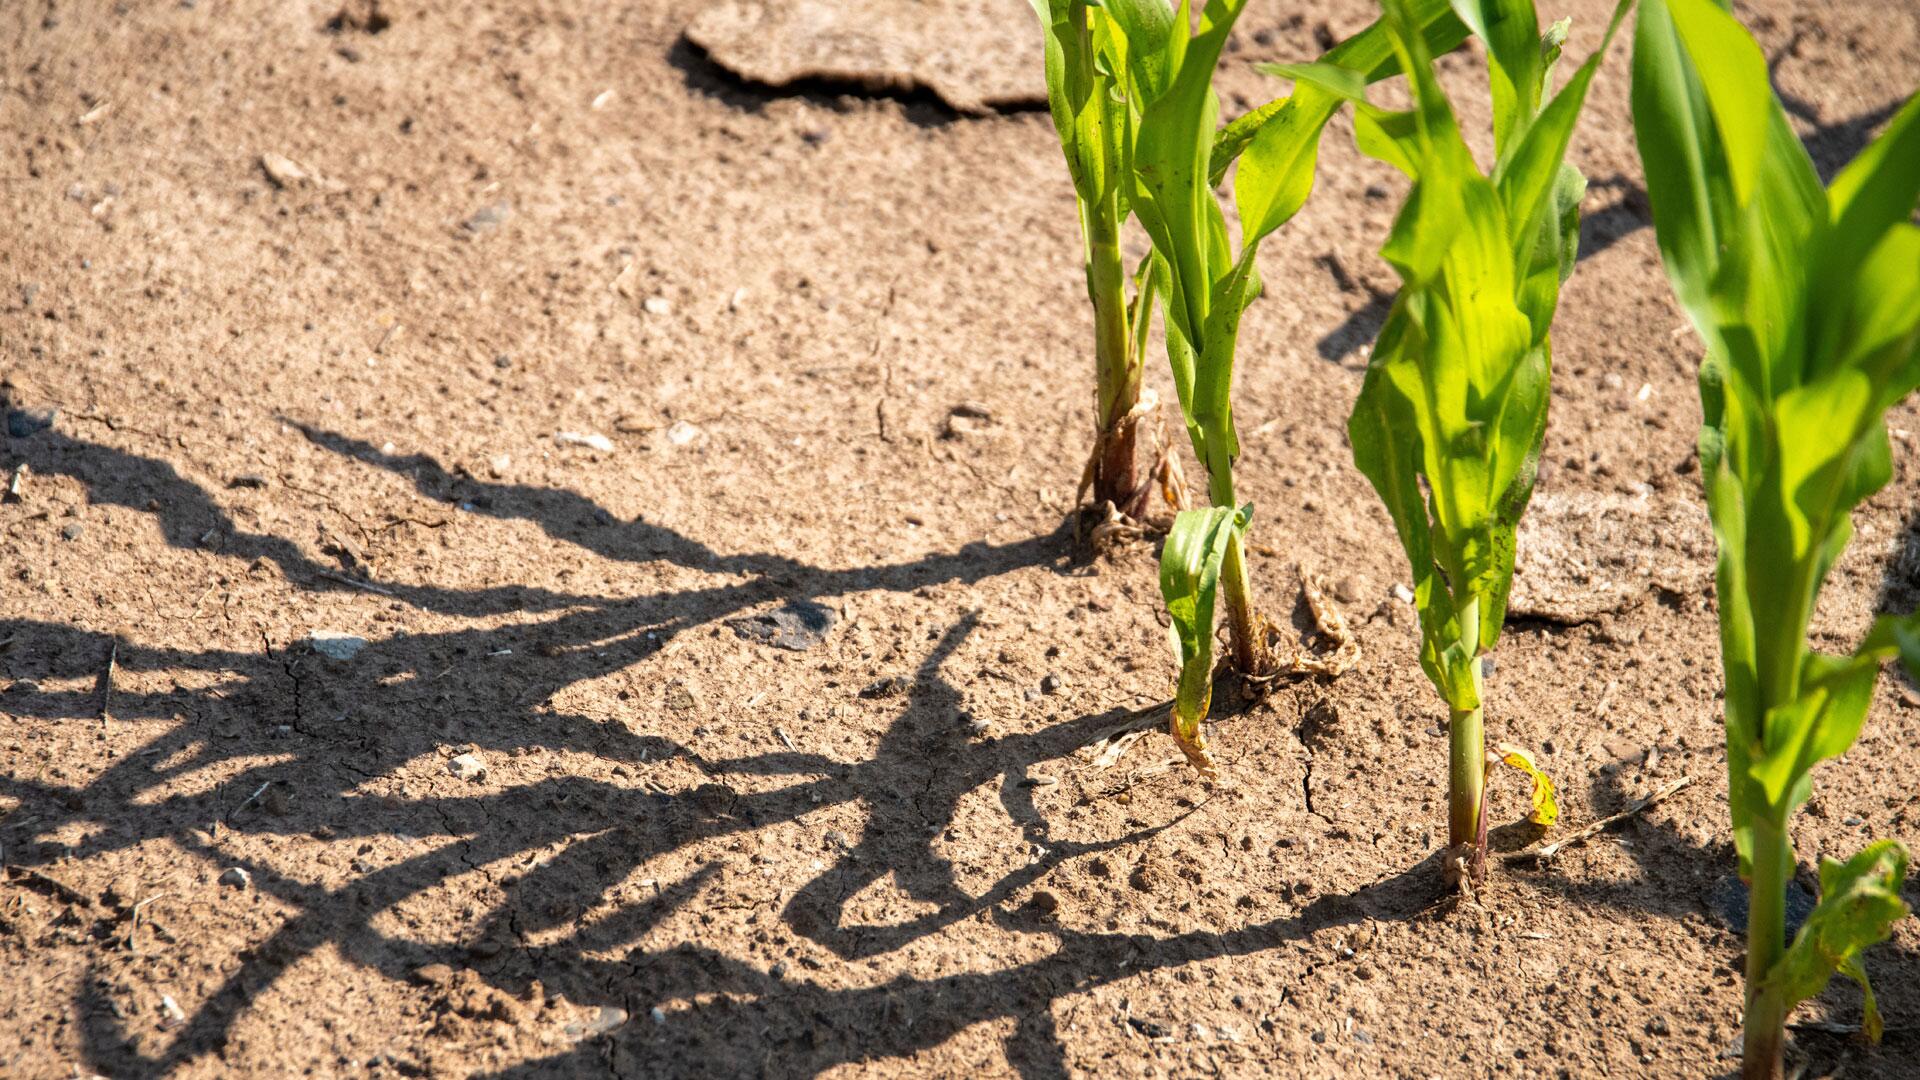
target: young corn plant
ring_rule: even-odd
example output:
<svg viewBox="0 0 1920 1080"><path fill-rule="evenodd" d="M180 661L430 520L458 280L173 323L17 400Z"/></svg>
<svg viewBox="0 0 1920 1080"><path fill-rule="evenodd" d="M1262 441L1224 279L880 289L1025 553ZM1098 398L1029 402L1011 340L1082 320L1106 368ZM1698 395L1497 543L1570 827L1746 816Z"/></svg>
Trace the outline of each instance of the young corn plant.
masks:
<svg viewBox="0 0 1920 1080"><path fill-rule="evenodd" d="M1125 77L1126 97L1135 112L1132 207L1153 245L1158 286L1164 295L1167 352L1188 435L1206 473L1210 507L1178 514L1164 549L1160 576L1180 671L1171 712L1171 733L1193 764L1208 776L1215 771L1200 728L1211 701L1214 609L1220 596L1225 599L1233 666L1242 675L1263 676L1275 668L1266 625L1254 605L1243 542L1252 511L1237 500L1233 469L1239 450L1230 400L1240 316L1261 290L1255 259L1261 241L1296 214L1310 194L1321 132L1353 88L1394 73L1396 60L1385 33L1376 25L1331 50L1319 64L1343 90L1333 93L1316 81L1302 81L1292 93L1218 130L1218 102L1211 85L1215 64L1246 0L1209 0L1194 21L1191 0L1182 0L1170 16L1158 0L1109 1L1109 10L1130 42L1159 41L1159 50L1132 49ZM1414 22L1442 49L1452 49L1467 33L1442 0L1415 0ZM1242 234L1237 254L1214 188L1238 159L1232 195ZM1337 618L1321 614L1322 627L1338 626Z"/></svg>
<svg viewBox="0 0 1920 1080"><path fill-rule="evenodd" d="M1171 459L1161 453L1142 476L1135 463L1141 423L1157 414L1157 397L1142 382L1153 295L1150 261L1142 266L1131 303L1126 295L1128 277L1121 251L1121 228L1128 219L1134 123L1122 85L1131 51L1158 52L1171 19L1163 0L1133 0L1151 7L1133 22L1136 37L1130 40L1105 6L1085 0L1031 0L1044 32L1049 107L1075 189L1082 235L1085 278L1094 316L1096 439L1082 476L1081 495L1091 488L1095 507L1105 504L1129 521L1144 519L1156 478L1176 506L1185 499Z"/></svg>
<svg viewBox="0 0 1920 1080"><path fill-rule="evenodd" d="M1859 954L1909 912L1901 897L1909 854L1895 841L1875 842L1844 863L1822 859L1820 901L1790 944L1785 939L1785 891L1796 866L1789 833L1790 816L1809 796L1812 767L1847 750L1860 732L1881 666L1895 655L1920 668L1920 617L1881 618L1852 656L1822 654L1807 647L1808 624L1824 580L1851 537L1850 510L1890 481L1893 463L1883 414L1920 384L1920 230L1912 223L1920 197L1920 98L1908 101L1883 133L1824 188L1770 87L1765 57L1743 28L1713 0L1642 0L1636 31L1631 105L1662 257L1674 290L1705 346L1699 379L1704 417L1698 452L1718 547L1717 577L1731 817L1741 873L1750 884L1743 1075L1754 1080L1780 1075L1785 1015L1800 1001L1820 992L1836 971L1857 981L1865 994L1865 1034L1877 1038L1881 1023Z"/></svg>
<svg viewBox="0 0 1920 1080"><path fill-rule="evenodd" d="M1450 708L1448 849L1444 867L1449 884L1477 884L1484 876L1487 825L1481 655L1493 649L1502 628L1513 573L1516 527L1530 497L1547 417L1551 349L1549 331L1561 285L1574 268L1583 177L1563 159L1589 85L1626 9L1622 0L1602 45L1555 95L1551 77L1567 29L1564 22L1541 35L1531 0L1457 0L1455 10L1486 46L1493 103L1494 167L1483 175L1462 136L1406 0L1385 0L1385 25L1408 81L1413 108L1404 112L1381 110L1355 95L1357 141L1363 151L1403 171L1413 184L1381 253L1404 282L1377 340L1348 428L1354 459L1387 506L1409 560L1422 633L1420 663ZM1536 824L1552 823L1551 785L1524 754L1504 749L1502 758L1534 774Z"/></svg>

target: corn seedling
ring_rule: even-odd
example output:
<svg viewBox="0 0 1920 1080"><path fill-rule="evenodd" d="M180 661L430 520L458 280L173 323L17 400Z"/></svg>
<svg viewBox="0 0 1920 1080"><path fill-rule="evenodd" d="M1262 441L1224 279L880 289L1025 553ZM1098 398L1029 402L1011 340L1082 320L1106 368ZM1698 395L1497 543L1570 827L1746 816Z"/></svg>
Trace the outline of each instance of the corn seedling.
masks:
<svg viewBox="0 0 1920 1080"><path fill-rule="evenodd" d="M1206 775L1214 771L1200 727L1210 705L1213 661L1213 615L1217 597L1224 596L1235 670L1254 677L1272 669L1267 626L1254 607L1243 542L1252 512L1236 498L1233 468L1239 449L1230 402L1240 316L1261 290L1255 259L1260 242L1296 214L1311 192L1320 135L1345 96L1314 82L1301 82L1293 95L1266 105L1224 129L1217 129L1219 106L1211 84L1216 61L1246 0L1210 0L1194 22L1191 0L1182 0L1170 17L1157 0L1109 4L1130 41L1164 40L1158 52L1136 49L1130 54L1129 99L1136 106L1133 209L1151 239L1165 307L1166 347L1188 435L1207 476L1210 508L1177 515L1163 553L1160 584L1172 618L1171 633L1180 669L1171 715L1172 734L1192 762ZM1317 65L1355 87L1395 72L1395 56L1378 25L1337 46ZM1442 0L1418 0L1417 23L1443 49L1458 43L1466 32ZM1237 158L1232 195L1242 230L1236 255L1214 187Z"/></svg>
<svg viewBox="0 0 1920 1080"><path fill-rule="evenodd" d="M1487 824L1484 807L1486 753L1482 709L1482 654L1493 649L1501 631L1512 578L1517 524L1530 497L1546 422L1551 355L1549 332L1561 284L1574 268L1583 177L1563 159L1605 42L1555 96L1549 87L1567 23L1541 34L1531 0L1459 0L1455 9L1487 46L1497 162L1483 175L1462 137L1406 0L1386 0L1384 21L1408 79L1413 108L1403 113L1376 108L1355 91L1356 139L1363 151L1402 170L1413 183L1382 252L1404 283L1377 340L1348 429L1356 463L1384 500L1409 559L1422 634L1421 664L1450 709L1448 881L1477 883L1484 875ZM1503 747L1500 757L1534 776L1536 824L1552 823L1551 785L1525 754ZM1606 34L1608 43L1625 13L1623 2ZM1325 77L1323 72L1295 71L1296 78Z"/></svg>
<svg viewBox="0 0 1920 1080"><path fill-rule="evenodd" d="M1785 939L1785 890L1796 865L1788 830L1792 812L1809 797L1812 766L1846 751L1860 732L1881 665L1896 654L1920 667L1920 617L1881 618L1851 657L1817 653L1807 646L1808 625L1823 581L1851 538L1850 510L1888 482L1893 469L1884 412L1920 384L1920 230L1912 222L1920 195L1920 97L1908 102L1879 137L1824 188L1771 89L1764 55L1742 27L1712 0L1643 0L1636 27L1632 111L1663 260L1676 295L1706 347L1699 379L1704 418L1698 453L1719 551L1717 577L1731 817L1742 876L1750 882L1743 1075L1756 1080L1780 1075L1784 1017L1799 1001L1818 993L1836 971L1857 981L1865 993L1865 1032L1876 1037L1881 1023L1859 954L1908 912L1900 897L1909 856L1895 841L1874 843L1845 863L1822 860L1820 901L1789 946Z"/></svg>
<svg viewBox="0 0 1920 1080"><path fill-rule="evenodd" d="M1172 460L1161 452L1143 478L1136 469L1136 450L1141 422L1157 414L1157 398L1141 384L1154 294L1151 259L1143 263L1136 277L1133 301L1126 299L1127 275L1121 251L1121 230L1128 217L1134 125L1124 86L1131 51L1158 52L1170 21L1163 0L1134 0L1152 5L1132 24L1136 37L1130 40L1106 8L1088 0L1031 0L1043 28L1049 106L1075 191L1081 228L1085 279L1095 319L1096 437L1080 483L1083 496L1090 487L1095 505L1107 504L1126 519L1143 519L1156 478L1176 506L1185 500ZM1147 18L1157 9L1161 19Z"/></svg>

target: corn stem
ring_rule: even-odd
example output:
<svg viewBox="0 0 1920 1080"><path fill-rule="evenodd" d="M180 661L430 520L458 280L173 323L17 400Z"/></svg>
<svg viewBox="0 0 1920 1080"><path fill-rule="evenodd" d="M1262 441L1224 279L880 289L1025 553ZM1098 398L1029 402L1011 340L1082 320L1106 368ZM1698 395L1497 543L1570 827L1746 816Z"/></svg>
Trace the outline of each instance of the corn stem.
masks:
<svg viewBox="0 0 1920 1080"><path fill-rule="evenodd" d="M1246 566L1241 538L1237 534L1231 538L1221 567L1220 582L1226 604L1234 669L1244 674L1253 675L1263 674L1266 667L1263 626L1253 604L1250 580ZM1227 445L1227 432L1210 432L1205 440L1210 454L1207 462L1210 503L1215 507L1237 508L1231 459L1223 453L1216 455L1211 448Z"/></svg>
<svg viewBox="0 0 1920 1080"><path fill-rule="evenodd" d="M1120 216L1112 196L1098 204L1081 204L1087 285L1095 316L1096 416L1098 431L1093 459L1093 496L1095 503L1110 502L1122 513L1135 518L1143 516L1149 487L1138 482L1135 465L1137 423L1131 415L1140 397L1143 363L1134 348L1125 291L1126 274L1120 248Z"/></svg>
<svg viewBox="0 0 1920 1080"><path fill-rule="evenodd" d="M1476 884L1484 878L1486 842L1483 802L1485 779L1485 740L1481 700L1482 679L1480 658L1474 655L1471 666L1475 706L1467 710L1451 709L1449 735L1449 851L1466 859L1465 875ZM1480 601L1476 596L1460 609L1460 642L1470 655L1477 654L1480 637ZM1450 878L1460 871L1452 865L1446 870Z"/></svg>
<svg viewBox="0 0 1920 1080"><path fill-rule="evenodd" d="M1786 1006L1780 986L1768 983L1767 976L1785 953L1785 893L1793 868L1793 853L1783 825L1757 814L1752 826L1752 876L1747 933L1746 991L1742 1072L1743 1080L1776 1080L1781 1074Z"/></svg>

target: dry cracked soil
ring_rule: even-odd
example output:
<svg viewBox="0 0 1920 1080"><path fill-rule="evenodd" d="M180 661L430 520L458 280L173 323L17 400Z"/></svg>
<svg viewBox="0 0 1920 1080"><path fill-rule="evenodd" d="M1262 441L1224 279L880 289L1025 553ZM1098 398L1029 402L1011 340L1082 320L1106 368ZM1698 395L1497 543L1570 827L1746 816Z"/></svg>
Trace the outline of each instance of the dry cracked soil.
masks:
<svg viewBox="0 0 1920 1080"><path fill-rule="evenodd" d="M1025 5L968 3L979 23L913 28L894 3L754 14L686 0L16 0L0 6L0 370L7 401L0 541L0 1076L93 1076L1713 1076L1730 1072L1740 1004L1710 553L1693 454L1697 349L1663 283L1627 119L1624 47L1606 63L1570 157L1589 175L1580 264L1561 300L1551 427L1514 610L1488 682L1492 736L1534 748L1560 781L1566 830L1687 777L1676 795L1551 861L1500 863L1477 904L1437 905L1446 745L1388 519L1350 461L1342 427L1394 281L1375 255L1403 189L1334 123L1307 211L1262 249L1268 291L1245 320L1238 402L1262 603L1286 627L1307 628L1298 575L1321 575L1355 627L1364 660L1338 679L1293 679L1212 727L1224 778L1204 785L1158 734L1099 769L1092 748L1171 681L1150 539L1095 557L1075 541L1074 487L1090 433L1090 335L1071 192L1022 48L984 59ZM1877 130L1920 76L1920 7L1852 0L1742 2L1798 129L1829 174ZM1802 864L1920 831L1920 692L1889 673L1855 750L1821 770L1793 833ZM1920 409L1894 411L1896 480L1866 505L1814 622L1817 645L1846 647L1877 612L1920 605ZM1908 919L1869 959L1889 1028L1880 1048L1858 1042L1859 992L1841 982L1799 1011L1793 1054L1813 1075L1920 1076L1920 924ZM1229 115L1281 90L1251 64L1310 55L1372 17L1359 0L1257 1L1234 37L1220 80ZM740 19L892 36L876 71L825 46L808 64L737 50ZM1475 131L1488 120L1471 49L1441 61ZM1524 783L1499 775L1492 796L1500 843L1523 843ZM1550 0L1545 16L1573 15L1572 54L1597 46L1606 4Z"/></svg>

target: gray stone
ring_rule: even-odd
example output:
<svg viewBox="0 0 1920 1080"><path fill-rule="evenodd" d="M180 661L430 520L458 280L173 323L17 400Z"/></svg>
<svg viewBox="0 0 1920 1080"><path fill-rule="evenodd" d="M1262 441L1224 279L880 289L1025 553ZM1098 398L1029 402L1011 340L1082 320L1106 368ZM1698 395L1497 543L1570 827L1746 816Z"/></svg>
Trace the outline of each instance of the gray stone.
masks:
<svg viewBox="0 0 1920 1080"><path fill-rule="evenodd" d="M370 643L363 637L339 631L327 630L316 630L309 633L308 642L315 651L331 659L339 661L350 661Z"/></svg>
<svg viewBox="0 0 1920 1080"><path fill-rule="evenodd" d="M771 611L728 619L727 624L739 637L789 651L804 651L819 645L834 625L836 618L831 609L810 600L793 600Z"/></svg>

